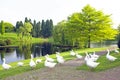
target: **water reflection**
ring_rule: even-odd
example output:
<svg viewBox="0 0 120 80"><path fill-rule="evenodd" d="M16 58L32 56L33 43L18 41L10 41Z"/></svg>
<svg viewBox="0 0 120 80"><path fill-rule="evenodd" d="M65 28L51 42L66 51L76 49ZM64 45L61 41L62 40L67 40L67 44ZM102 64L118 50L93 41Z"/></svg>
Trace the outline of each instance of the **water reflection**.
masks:
<svg viewBox="0 0 120 80"><path fill-rule="evenodd" d="M22 45L22 44L17 47L19 48L1 48L0 51L0 64L2 64L2 59L4 56L6 60L6 64L7 63L13 62L21 60L28 59L30 58L30 54L33 54L34 57L38 57L43 56L47 54L51 54L56 52L57 51L61 51L59 52L63 51L62 48L57 48L59 47L54 46L50 43L45 43L39 44L41 43L33 44L29 44L31 43L27 44ZM67 48L66 49L67 51Z"/></svg>
<svg viewBox="0 0 120 80"><path fill-rule="evenodd" d="M56 52L57 51L61 52L66 51L72 49L69 47L59 47L52 45L54 44L49 43L45 43L39 44L41 43L33 44L28 43L30 44L21 43L21 45L20 45L16 48L0 48L0 64L2 64L2 59L4 56L6 60L6 64L7 63L13 62L21 60L28 59L30 58L30 54L33 54L34 57L38 57L43 56L47 54L51 54ZM110 43L112 42L108 42L106 43L101 43L103 44L99 43L94 43L90 46L93 47L104 47L102 46L106 47L104 46L114 45L115 44L116 46L116 42L112 43L114 42Z"/></svg>
<svg viewBox="0 0 120 80"><path fill-rule="evenodd" d="M112 46L110 45L118 47L117 46L117 41L106 41L102 42L94 43L91 44L91 48L97 47L95 48L103 47Z"/></svg>

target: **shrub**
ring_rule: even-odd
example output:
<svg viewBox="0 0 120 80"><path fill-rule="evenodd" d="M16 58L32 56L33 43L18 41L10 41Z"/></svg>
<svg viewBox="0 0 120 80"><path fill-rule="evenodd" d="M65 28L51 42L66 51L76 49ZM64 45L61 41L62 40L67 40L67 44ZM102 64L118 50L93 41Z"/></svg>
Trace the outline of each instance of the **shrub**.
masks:
<svg viewBox="0 0 120 80"><path fill-rule="evenodd" d="M0 40L0 46L6 46L6 42L2 40Z"/></svg>
<svg viewBox="0 0 120 80"><path fill-rule="evenodd" d="M5 39L6 45L10 45L11 44L11 40L10 39L6 39L6 41Z"/></svg>

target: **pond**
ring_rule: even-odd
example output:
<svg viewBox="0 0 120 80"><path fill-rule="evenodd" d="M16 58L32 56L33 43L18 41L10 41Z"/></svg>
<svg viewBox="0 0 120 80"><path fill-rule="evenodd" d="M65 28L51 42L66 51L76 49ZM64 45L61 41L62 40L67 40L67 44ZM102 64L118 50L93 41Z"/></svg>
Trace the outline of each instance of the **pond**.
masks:
<svg viewBox="0 0 120 80"><path fill-rule="evenodd" d="M103 41L105 42L100 43L102 42L96 43L96 42L91 44L91 48L98 47L102 47L113 46L117 47L117 41Z"/></svg>
<svg viewBox="0 0 120 80"><path fill-rule="evenodd" d="M63 48L55 46L50 43L43 43L39 44L41 43L35 43L37 44L32 44L20 45L19 47L15 48L0 48L0 64L2 64L3 63L2 58L4 57L6 59L6 63L8 63L22 60L27 59L31 58L30 57L30 54L33 54L34 57L38 57L43 56L47 54L50 54L48 55L55 53L57 51L61 52L66 51L72 49L69 47Z"/></svg>
<svg viewBox="0 0 120 80"><path fill-rule="evenodd" d="M43 56L47 54L52 54L56 52L57 51L61 52L70 50L73 48L69 47L59 47L52 45L54 44L48 43L40 43L42 44L38 43L36 44L32 44L20 45L19 47L15 48L0 48L0 63L1 65L3 61L2 60L3 57L5 57L6 61L6 63L8 63L22 60L27 59L31 58L30 57L30 54L33 54L34 57L38 57ZM93 43L92 42L91 47L104 47L112 45L117 46L116 43L117 42L105 42L103 43Z"/></svg>

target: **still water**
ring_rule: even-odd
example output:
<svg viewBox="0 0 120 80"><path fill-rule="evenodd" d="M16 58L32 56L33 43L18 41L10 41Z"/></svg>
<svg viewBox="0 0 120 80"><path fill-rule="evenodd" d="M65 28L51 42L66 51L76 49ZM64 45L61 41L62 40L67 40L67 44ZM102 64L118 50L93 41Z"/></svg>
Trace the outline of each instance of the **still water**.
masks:
<svg viewBox="0 0 120 80"><path fill-rule="evenodd" d="M0 48L0 64L2 64L3 63L2 58L4 57L6 59L6 63L8 63L22 60L27 59L31 58L30 57L30 54L33 54L34 57L38 57L43 56L47 54L52 54L56 52L57 51L61 52L66 51L71 49L69 48L63 48L57 47L53 45L50 43L43 43L41 44L34 44L20 45L19 47L15 48Z"/></svg>
<svg viewBox="0 0 120 80"><path fill-rule="evenodd" d="M32 44L20 45L19 47L15 48L0 48L0 63L1 65L3 61L2 60L3 57L5 57L6 61L6 63L8 63L22 60L27 59L31 58L30 57L30 54L33 54L34 57L38 57L43 56L47 54L51 54L56 52L57 51L61 52L69 50L71 50L70 46L69 48L67 48L57 47L53 45L50 43L43 43L41 44ZM103 43L93 43L92 42L91 47L100 47L111 46L112 45L117 46L116 42L105 42Z"/></svg>

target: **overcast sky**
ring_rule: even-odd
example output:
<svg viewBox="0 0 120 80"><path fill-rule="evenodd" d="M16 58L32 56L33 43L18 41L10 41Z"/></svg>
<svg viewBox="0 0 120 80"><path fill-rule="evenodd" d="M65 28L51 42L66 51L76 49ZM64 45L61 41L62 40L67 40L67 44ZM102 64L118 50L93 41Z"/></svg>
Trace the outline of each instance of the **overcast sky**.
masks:
<svg viewBox="0 0 120 80"><path fill-rule="evenodd" d="M89 4L93 7L98 10L102 10L104 13L108 14L112 14L111 18L113 19L114 27L118 26L119 23L120 25L120 1L118 0L0 0L0 20L5 20L3 21L11 22L14 26L17 20L18 21L22 20L23 21L25 17L27 17L33 20L41 21L42 19L46 20L47 19L52 19L55 25L58 22L63 21L61 20L67 19L68 16L75 12L80 12L82 8L88 4Z"/></svg>

